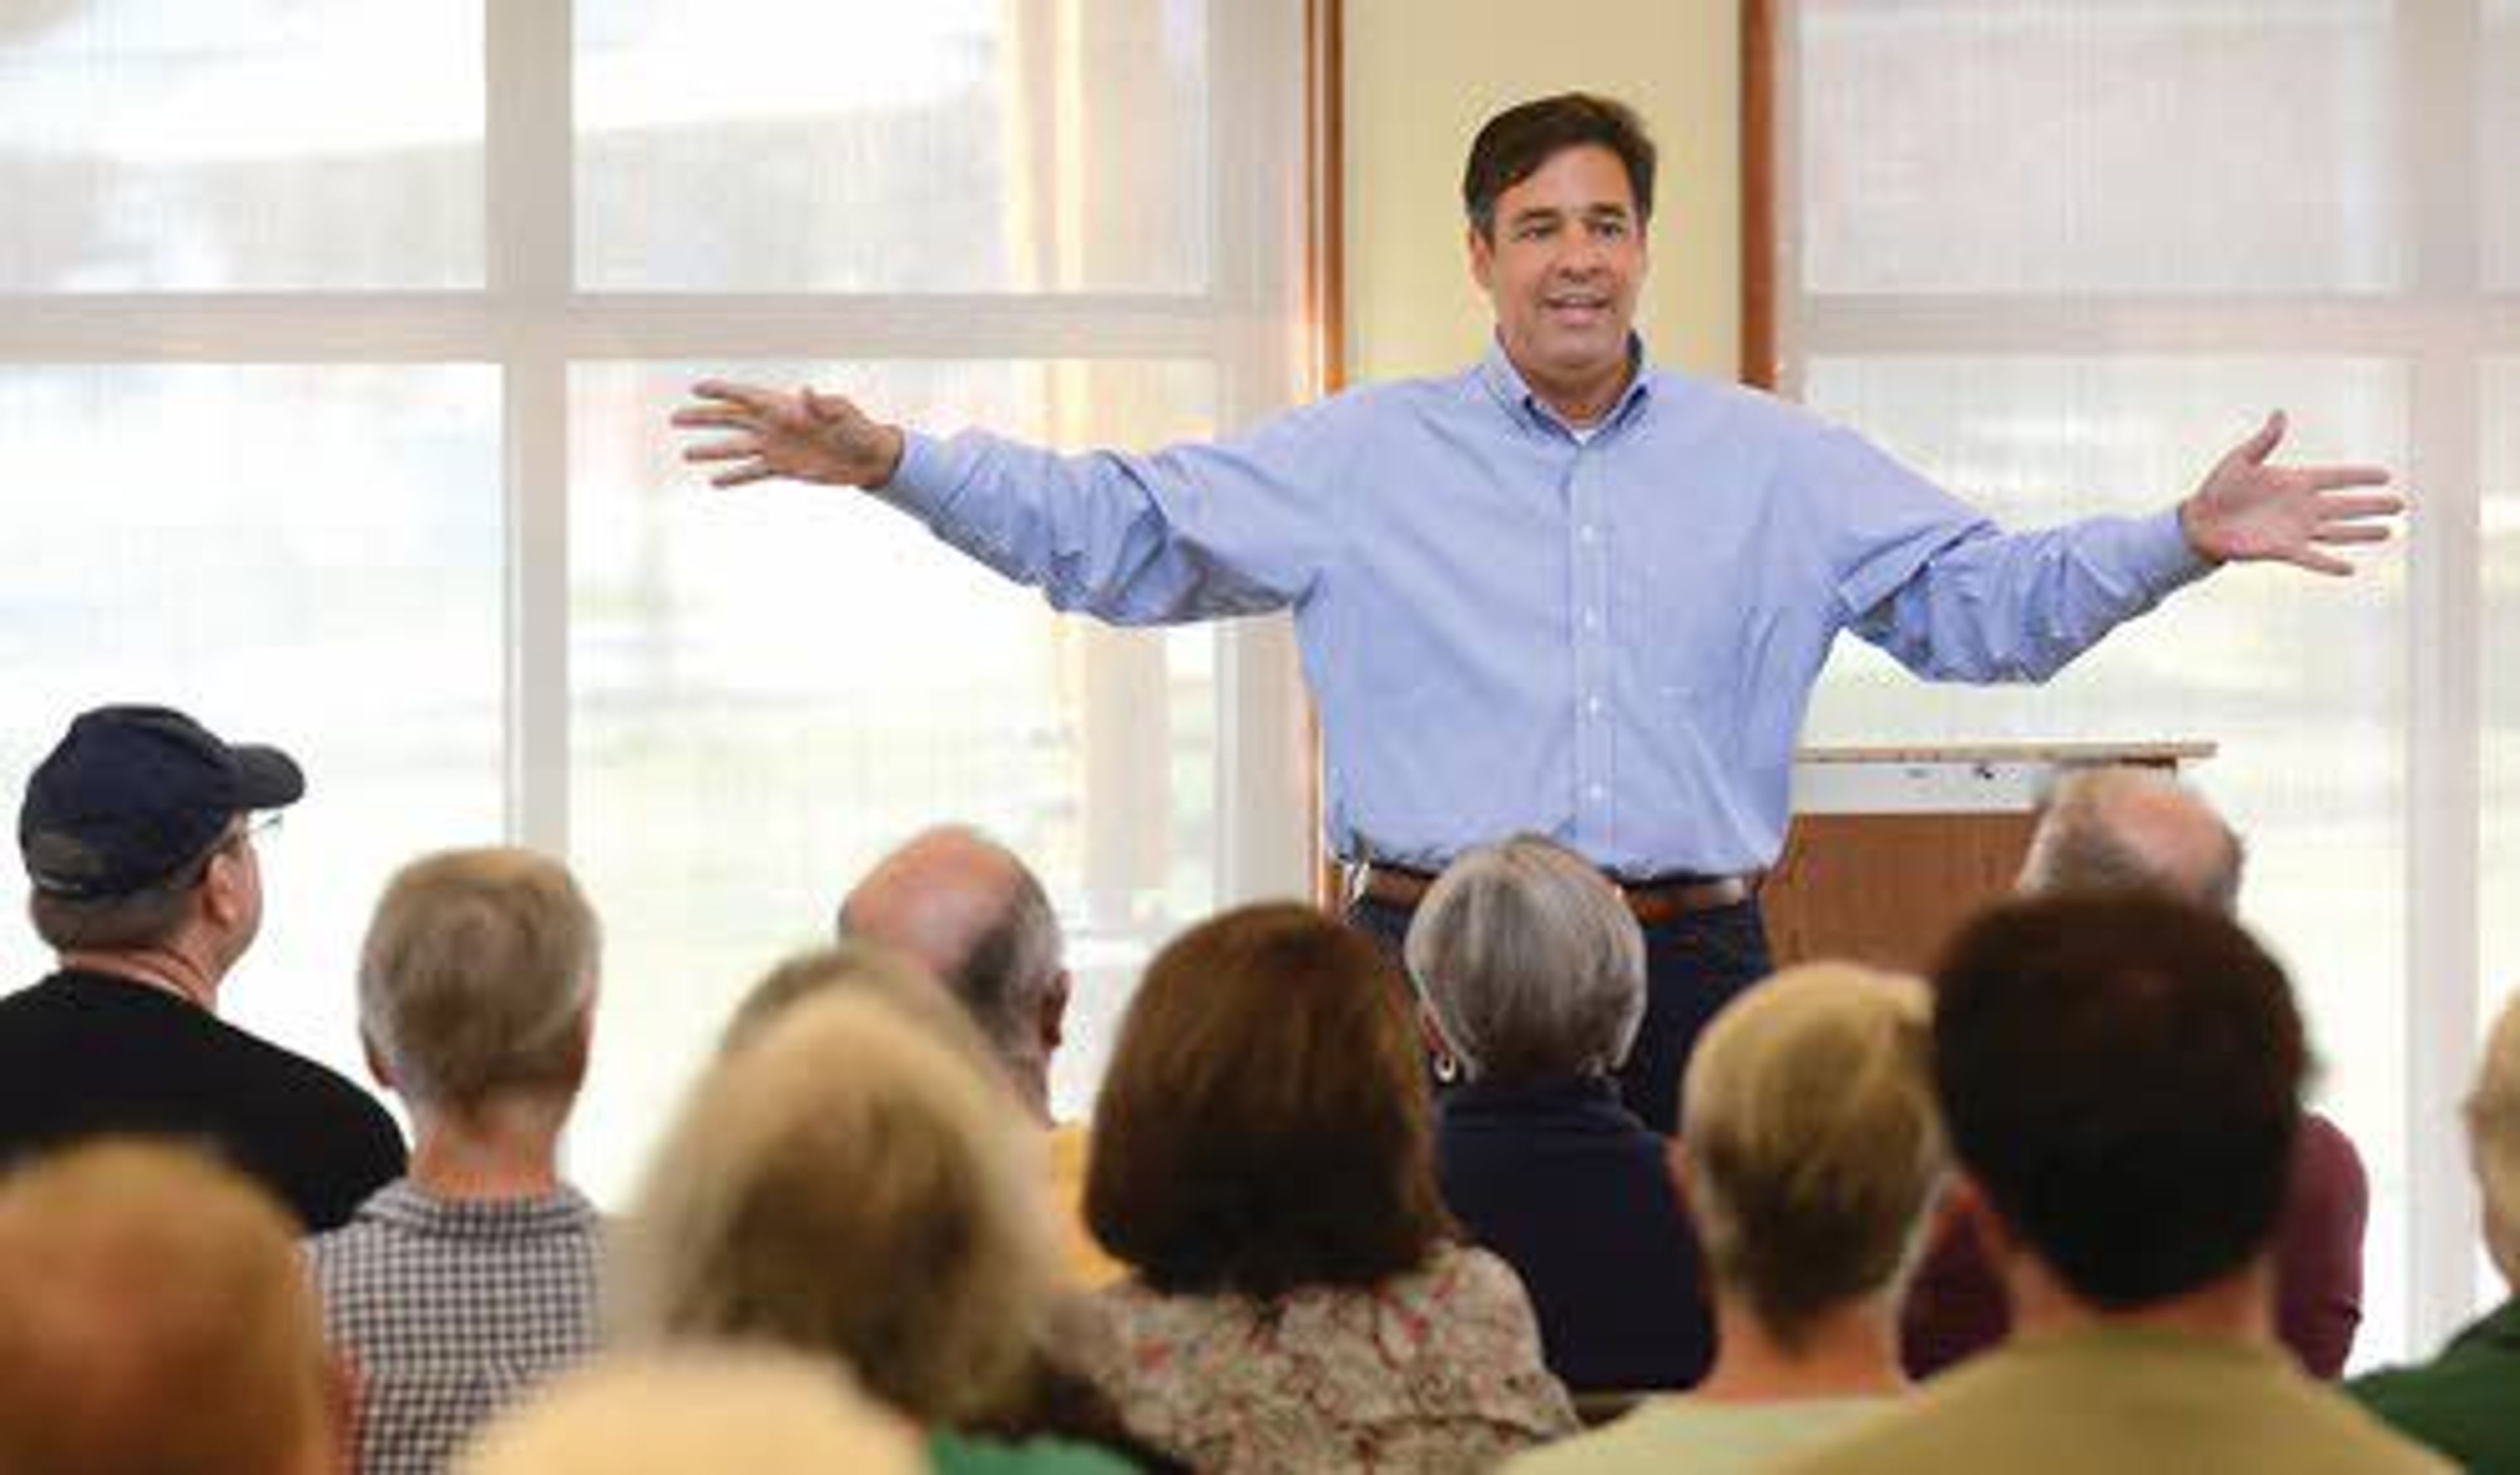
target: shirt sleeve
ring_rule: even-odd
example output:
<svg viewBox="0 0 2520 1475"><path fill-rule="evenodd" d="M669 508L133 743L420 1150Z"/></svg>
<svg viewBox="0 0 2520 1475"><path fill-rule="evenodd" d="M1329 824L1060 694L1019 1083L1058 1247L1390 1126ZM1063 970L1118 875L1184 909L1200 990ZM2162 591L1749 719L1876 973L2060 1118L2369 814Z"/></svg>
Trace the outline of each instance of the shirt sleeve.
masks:
<svg viewBox="0 0 2520 1475"><path fill-rule="evenodd" d="M1977 682L2043 681L2120 623L2145 612L2209 570L2187 545L2175 509L2142 518L2097 517L2050 529L2011 533L1848 432L1832 430L1815 438L1801 471L1824 485L1819 495L1835 506L1825 522L1841 620L1858 634L1928 678Z"/></svg>
<svg viewBox="0 0 2520 1475"><path fill-rule="evenodd" d="M1123 624L1154 624L1259 613L1301 603L1319 580L1329 544L1332 484L1346 454L1334 400L1278 416L1246 435L1217 442L1188 443L1144 455L1105 450L1067 455L976 431L942 439L909 432L900 469L878 496L923 522L939 538L1012 579L1041 589L1052 605Z"/></svg>

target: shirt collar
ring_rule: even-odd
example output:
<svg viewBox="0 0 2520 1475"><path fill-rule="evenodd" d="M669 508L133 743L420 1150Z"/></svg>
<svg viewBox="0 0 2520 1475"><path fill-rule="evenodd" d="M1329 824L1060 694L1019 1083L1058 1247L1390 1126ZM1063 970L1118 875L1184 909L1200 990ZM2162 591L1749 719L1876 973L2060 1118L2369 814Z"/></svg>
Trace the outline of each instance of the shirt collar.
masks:
<svg viewBox="0 0 2520 1475"><path fill-rule="evenodd" d="M1479 368L1480 379L1499 403L1526 426L1568 437L1574 433L1561 416L1533 391L1493 333ZM1590 429L1600 431L1618 424L1648 396L1651 377L1642 337L1632 331L1628 342L1632 372L1628 383L1607 413Z"/></svg>
<svg viewBox="0 0 2520 1475"><path fill-rule="evenodd" d="M520 1199L493 1200L452 1200L435 1196L403 1177L385 1185L360 1207L356 1218L394 1225L407 1231L444 1238L497 1239L579 1229L593 1225L598 1220L592 1205L575 1188L562 1184L555 1193Z"/></svg>
<svg viewBox="0 0 2520 1475"><path fill-rule="evenodd" d="M1449 1119L1560 1117L1642 1130L1642 1124L1621 1102L1615 1083L1607 1078L1593 1076L1564 1076L1508 1085L1489 1080L1467 1080L1439 1095L1439 1114Z"/></svg>
<svg viewBox="0 0 2520 1475"><path fill-rule="evenodd" d="M2504 1300L2498 1308L2471 1324L2453 1340L2459 1343L2481 1341L2507 1347L2520 1346L2520 1296Z"/></svg>

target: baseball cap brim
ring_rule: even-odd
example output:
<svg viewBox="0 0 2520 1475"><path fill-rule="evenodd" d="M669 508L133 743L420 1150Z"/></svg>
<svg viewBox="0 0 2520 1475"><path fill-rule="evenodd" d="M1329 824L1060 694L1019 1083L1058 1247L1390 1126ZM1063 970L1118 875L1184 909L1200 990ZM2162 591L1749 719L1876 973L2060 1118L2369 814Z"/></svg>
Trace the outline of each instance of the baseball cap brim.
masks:
<svg viewBox="0 0 2520 1475"><path fill-rule="evenodd" d="M294 761L277 748L259 745L232 745L230 750L237 763L237 810L266 810L284 807L301 799L306 789L303 773Z"/></svg>

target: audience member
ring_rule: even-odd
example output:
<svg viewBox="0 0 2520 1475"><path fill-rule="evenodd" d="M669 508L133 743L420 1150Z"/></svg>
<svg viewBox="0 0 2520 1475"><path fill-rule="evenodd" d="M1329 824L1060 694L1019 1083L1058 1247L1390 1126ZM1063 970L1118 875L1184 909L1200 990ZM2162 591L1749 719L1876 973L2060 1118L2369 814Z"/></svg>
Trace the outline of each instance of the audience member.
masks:
<svg viewBox="0 0 2520 1475"><path fill-rule="evenodd" d="M1086 1202L1094 1231L1135 1273L1090 1298L1094 1323L1072 1350L1143 1438L1204 1472L1474 1468L1574 1425L1565 1391L1546 1370L1530 1303L1510 1268L1486 1251L1459 1246L1436 1181L1421 1061L1403 986L1370 939L1308 907L1283 903L1232 910L1190 930L1155 956L1122 1024L1097 1107Z"/></svg>
<svg viewBox="0 0 2520 1475"><path fill-rule="evenodd" d="M332 1228L405 1166L395 1123L375 1099L334 1072L218 1020L221 985L256 938L265 903L251 815L294 804L305 791L300 768L276 748L227 745L187 716L163 708L115 706L82 714L27 781L18 825L35 931L58 955L57 973L0 1000L0 1162L95 1133L178 1135L214 1149L270 1188L312 1229Z"/></svg>
<svg viewBox="0 0 2520 1475"><path fill-rule="evenodd" d="M1874 1412L1908 1384L1898 1362L1898 1305L1947 1161L1930 1070L1930 1006L1921 981L1842 963L1814 963L1777 975L1717 1013L1690 1059L1676 1166L1703 1245L1716 1306L1716 1362L1694 1393L1649 1401L1608 1428L1513 1462L1517 1470L1758 1470Z"/></svg>
<svg viewBox="0 0 2520 1475"><path fill-rule="evenodd" d="M1123 1270L1092 1238L1082 1221L1081 1201L1089 1135L1080 1124L1057 1125L1051 1111L1050 1062L1060 1041L1071 987L1058 921L1038 879L1012 851L968 826L943 826L922 832L882 858L842 901L836 923L841 939L872 941L907 953L932 970L970 1013L988 1039L1026 1110L1049 1133L1052 1182L1066 1219L1066 1251L1073 1282L1088 1287L1115 1280Z"/></svg>
<svg viewBox="0 0 2520 1475"><path fill-rule="evenodd" d="M1947 1161L1930 1074L1930 1004L1922 982L1841 964L1816 964L1790 970L1744 993L1716 1016L1691 1058L1677 1160L1712 1276L1718 1330L1715 1367L1691 1395L1654 1399L1606 1429L1525 1457L1514 1468L1535 1471L1751 1471L1853 1425L1906 1387L1897 1353L1897 1306Z"/></svg>
<svg viewBox="0 0 2520 1475"><path fill-rule="evenodd" d="M1979 1233L2013 1305L2013 1336L1792 1468L1821 1472L2041 1470L2052 1475L2148 1468L2365 1472L2447 1468L2299 1369L2273 1342L2272 1249L2298 1129L2308 1048L2282 970L2230 921L2170 898L2126 894L2040 899L1998 909L1963 929L1939 971L1933 1018L1936 1089L1960 1170L1951 1192Z"/></svg>
<svg viewBox="0 0 2520 1475"><path fill-rule="evenodd" d="M2202 797L2167 770L2114 763L2066 770L2045 798L2016 887L2025 896L2068 892L2149 891L2182 899L2226 916L2236 916L2247 855L2242 840Z"/></svg>
<svg viewBox="0 0 2520 1475"><path fill-rule="evenodd" d="M809 988L795 964L782 970L785 1005L753 1010L660 1143L615 1249L611 1320L629 1343L752 1339L827 1356L854 1368L872 1393L930 1431L941 1466L980 1458L1034 1470L1125 1468L1101 1452L1042 1436L1120 1441L1117 1420L1088 1388L1052 1372L1042 1353L1053 1333L1055 1262L1023 1128L973 1028L938 987L903 964L891 977L933 1000L917 1011L886 997L887 984L854 987L829 974ZM952 1437L1026 1442L1017 1451Z"/></svg>
<svg viewBox="0 0 2520 1475"><path fill-rule="evenodd" d="M2468 1472L2520 1472L2520 1297L2506 1296L2500 1307L2455 1335L2437 1358L2423 1364L2366 1375L2348 1385L2351 1395L2395 1427L2448 1456ZM2505 1004L2495 1025L2464 1110L2471 1165L2480 1191L2485 1246L2506 1288L2520 1287L2520 996Z"/></svg>
<svg viewBox="0 0 2520 1475"><path fill-rule="evenodd" d="M928 1469L914 1430L856 1392L846 1375L827 1361L777 1349L725 1347L615 1358L569 1374L490 1427L455 1467L464 1475L916 1475Z"/></svg>
<svg viewBox="0 0 2520 1475"><path fill-rule="evenodd" d="M729 1018L717 1049L722 1060L751 1046L796 1005L808 999L832 994L871 994L930 1029L937 1039L965 1058L968 1064L1001 1085L993 1056L963 1009L928 969L902 952L868 942L844 942L832 946L811 948L786 959L744 992Z"/></svg>
<svg viewBox="0 0 2520 1475"><path fill-rule="evenodd" d="M1435 1055L1463 1079L1436 1102L1435 1159L1445 1201L1477 1241L1512 1265L1534 1302L1550 1368L1576 1390L1685 1388L1704 1374L1713 1341L1696 1246L1666 1167L1665 1143L1621 1103L1615 1071L1634 1039L1645 1003L1642 932L1614 886L1583 858L1543 837L1523 836L1467 852L1449 866L1417 908L1406 939L1407 965L1421 993Z"/></svg>
<svg viewBox="0 0 2520 1475"><path fill-rule="evenodd" d="M2118 765L2079 770L2062 779L2045 806L2019 884L2026 895L2145 890L2190 900L2228 916L2236 906L2245 859L2241 840L2202 798L2166 772ZM2359 1154L2343 1130L2322 1114L2305 1111L2295 1148L2286 1204L2278 1222L2274 1264L2279 1336L2306 1369L2322 1378L2341 1374L2361 1319L2362 1250L2368 1204L2367 1184ZM2002 1339L2010 1319L1995 1274L1965 1222L1953 1219L1917 1277L1905 1323L1905 1354L1912 1373L1928 1376Z"/></svg>
<svg viewBox="0 0 2520 1475"><path fill-rule="evenodd" d="M326 1354L313 1297L300 1268L295 1226L283 1207L248 1178L193 1151L161 1143L101 1138L34 1162L0 1182L0 1471L25 1475L330 1475L343 1472L345 1392Z"/></svg>
<svg viewBox="0 0 2520 1475"><path fill-rule="evenodd" d="M409 1174L368 1199L348 1225L313 1239L308 1250L331 1339L351 1360L362 1394L357 1445L362 1475L438 1475L469 1434L533 1384L589 1354L594 1345L600 1221L589 1202L560 1178L558 1146L587 1069L599 966L598 920L563 866L524 850L445 852L405 866L382 895L365 940L357 981L363 1033L376 1074L407 1103L416 1130Z"/></svg>

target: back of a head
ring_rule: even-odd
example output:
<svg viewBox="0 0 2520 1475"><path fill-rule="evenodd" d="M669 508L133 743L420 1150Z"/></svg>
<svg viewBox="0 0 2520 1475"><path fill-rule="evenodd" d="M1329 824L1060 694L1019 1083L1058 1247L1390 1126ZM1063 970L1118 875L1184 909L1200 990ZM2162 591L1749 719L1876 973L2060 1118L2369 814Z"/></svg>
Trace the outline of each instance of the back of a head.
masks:
<svg viewBox="0 0 2520 1475"><path fill-rule="evenodd" d="M1038 879L1012 851L978 831L958 824L924 831L884 857L844 899L837 918L843 942L870 942L907 954L928 967L962 1003L999 1053L1011 1059L1035 1058L1044 1052L1039 1029L1043 997L1059 974L1063 945L1058 919Z"/></svg>
<svg viewBox="0 0 2520 1475"><path fill-rule="evenodd" d="M720 1040L719 1053L727 1056L750 1046L797 1005L816 998L850 995L876 998L918 1023L995 1082L998 1076L997 1058L971 1019L941 982L911 956L870 942L855 941L806 950L786 959L751 987L734 1009Z"/></svg>
<svg viewBox="0 0 2520 1475"><path fill-rule="evenodd" d="M1305 1285L1368 1285L1420 1265L1451 1226L1435 1184L1426 1090L1404 983L1368 939L1311 907L1280 902L1229 910L1182 934L1152 960L1120 1028L1094 1116L1085 1208L1096 1238L1161 1292L1269 1295Z"/></svg>
<svg viewBox="0 0 2520 1475"><path fill-rule="evenodd" d="M1437 879L1410 923L1406 950L1410 972L1423 990L1447 1043L1473 1078L1519 1083L1612 1071L1627 1057L1644 1009L1644 947L1642 931L1613 887L1582 857L1547 839L1525 835L1464 853Z"/></svg>
<svg viewBox="0 0 2520 1475"><path fill-rule="evenodd" d="M288 1213L242 1176L191 1152L163 1145L104 1141L35 1163L0 1183L0 1469L15 1475L276 1475L327 1468L336 1427L320 1320Z"/></svg>
<svg viewBox="0 0 2520 1475"><path fill-rule="evenodd" d="M2471 1158L2483 1201L2487 1247L2507 1283L2520 1288L2520 995L2513 996L2498 1014L2463 1109Z"/></svg>
<svg viewBox="0 0 2520 1475"><path fill-rule="evenodd" d="M440 853L412 862L394 876L378 904L363 945L358 976L362 1028L404 1095L422 1107L468 1112L502 1096L573 1096L582 1077L600 961L600 933L592 908L562 864L527 850L490 848Z"/></svg>
<svg viewBox="0 0 2520 1475"><path fill-rule="evenodd" d="M2165 771L2135 766L2113 765L2074 769L2060 778L2045 802L2016 889L2034 895L2138 890L2159 892L2230 916L2235 912L2245 865L2245 848L2237 835L2198 794Z"/></svg>
<svg viewBox="0 0 2520 1475"><path fill-rule="evenodd" d="M608 1360L564 1377L491 1426L456 1464L459 1475L705 1475L729 1470L750 1475L906 1475L926 1469L920 1439L902 1420L857 1394L844 1372L828 1361L769 1348L719 1347Z"/></svg>
<svg viewBox="0 0 2520 1475"><path fill-rule="evenodd" d="M1930 998L1921 981L1839 962L1793 968L1748 991L1717 1015L1695 1045L1686 1087L1684 1143L1691 1168L1689 1204L1716 1283L1742 1296L1769 1334L1790 1349L1830 1311L1892 1287L1912 1261L1921 1221L1947 1165L1947 1151L1932 1088Z"/></svg>
<svg viewBox="0 0 2520 1475"><path fill-rule="evenodd" d="M616 1330L637 1342L731 1338L769 1341L836 1358L858 1368L871 1390L919 1422L959 1425L998 1418L1026 1396L1052 1280L1047 1222L1020 1118L989 1071L904 1011L872 993L838 991L798 1000L710 1069L654 1155L615 1251L611 1311Z"/></svg>
<svg viewBox="0 0 2520 1475"><path fill-rule="evenodd" d="M260 911L242 895L235 862L244 842L241 815L293 805L305 792L304 775L288 754L264 745L226 743L184 713L157 706L113 705L83 712L24 783L19 824L21 850L31 885L28 913L38 935L57 951L102 953L148 951L182 945L198 928L207 927L222 970L250 942ZM210 892L219 899L213 908L196 904Z"/></svg>
<svg viewBox="0 0 2520 1475"><path fill-rule="evenodd" d="M1974 920L1954 942L1936 976L1935 1059L1938 1091L1957 1156L2004 1219L2071 1291L2105 1310L2135 1309L2198 1289L2242 1268L2266 1247L2285 1196L2308 1059L2303 1030L2282 969L2229 919L2157 896L2129 893L2035 899L1999 907Z"/></svg>

